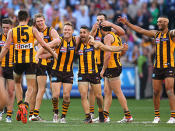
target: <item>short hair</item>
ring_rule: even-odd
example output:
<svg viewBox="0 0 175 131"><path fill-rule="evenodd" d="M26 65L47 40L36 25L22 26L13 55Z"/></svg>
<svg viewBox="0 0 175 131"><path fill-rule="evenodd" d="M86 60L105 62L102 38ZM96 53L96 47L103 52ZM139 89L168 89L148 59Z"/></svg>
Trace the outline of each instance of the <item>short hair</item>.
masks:
<svg viewBox="0 0 175 131"><path fill-rule="evenodd" d="M20 10L18 13L18 20L21 21L26 21L29 16L28 12L25 10Z"/></svg>
<svg viewBox="0 0 175 131"><path fill-rule="evenodd" d="M164 15L160 15L162 16L159 16L159 18L167 18L168 20L168 17Z"/></svg>
<svg viewBox="0 0 175 131"><path fill-rule="evenodd" d="M44 15L40 13L39 13L35 15L34 18L33 22L36 23L36 19L39 18L43 17L41 18L45 19Z"/></svg>
<svg viewBox="0 0 175 131"><path fill-rule="evenodd" d="M87 29L85 30L90 31L90 28L85 25L83 25L79 28L82 29Z"/></svg>
<svg viewBox="0 0 175 131"><path fill-rule="evenodd" d="M2 20L2 24L8 24L12 25L13 23L11 19L10 18L6 18Z"/></svg>
<svg viewBox="0 0 175 131"><path fill-rule="evenodd" d="M66 26L67 25L72 27L73 30L74 28L74 27L72 23L71 22L67 22L63 25Z"/></svg>
<svg viewBox="0 0 175 131"><path fill-rule="evenodd" d="M105 20L107 20L107 15L101 12L96 15L98 16L102 16L100 15L104 16Z"/></svg>

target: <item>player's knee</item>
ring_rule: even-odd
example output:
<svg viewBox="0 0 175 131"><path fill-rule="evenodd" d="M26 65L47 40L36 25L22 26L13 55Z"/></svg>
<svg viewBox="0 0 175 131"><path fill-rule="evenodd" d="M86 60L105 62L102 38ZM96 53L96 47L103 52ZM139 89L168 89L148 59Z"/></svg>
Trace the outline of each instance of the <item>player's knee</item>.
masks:
<svg viewBox="0 0 175 131"><path fill-rule="evenodd" d="M160 90L158 89L154 89L153 94L154 92L154 96L156 96L160 94Z"/></svg>
<svg viewBox="0 0 175 131"><path fill-rule="evenodd" d="M173 90L169 89L166 89L166 92L168 96L173 96L174 94Z"/></svg>
<svg viewBox="0 0 175 131"><path fill-rule="evenodd" d="M65 101L69 101L70 99L70 94L69 93L65 93L64 95L63 93L63 98Z"/></svg>
<svg viewBox="0 0 175 131"><path fill-rule="evenodd" d="M53 99L58 99L60 95L55 93L51 94L53 95Z"/></svg>

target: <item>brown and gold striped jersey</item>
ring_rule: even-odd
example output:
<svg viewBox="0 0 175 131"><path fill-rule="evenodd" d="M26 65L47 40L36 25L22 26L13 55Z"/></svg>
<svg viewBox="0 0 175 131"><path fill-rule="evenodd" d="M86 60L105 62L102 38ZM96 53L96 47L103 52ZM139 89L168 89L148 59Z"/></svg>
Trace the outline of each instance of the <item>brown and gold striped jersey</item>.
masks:
<svg viewBox="0 0 175 131"><path fill-rule="evenodd" d="M89 74L98 73L98 70L96 60L95 50L93 46L88 44L85 45L84 43L80 43L78 46L79 63L79 74Z"/></svg>
<svg viewBox="0 0 175 131"><path fill-rule="evenodd" d="M18 26L12 29L13 40L14 46L14 63L35 63L35 58L36 52L34 48L34 36L32 31L32 27L31 27L27 25L21 25L23 26Z"/></svg>
<svg viewBox="0 0 175 131"><path fill-rule="evenodd" d="M169 30L168 32L164 34L160 32L157 32L155 35L155 45L156 43L155 47L156 49L155 53L154 66L156 68L164 68L175 67L174 51L175 49L175 42L173 42L170 36Z"/></svg>
<svg viewBox="0 0 175 131"><path fill-rule="evenodd" d="M104 51L100 49L96 49L95 51L97 52L95 53L96 55L97 64L102 65L103 65L104 57ZM97 28L96 34L94 38L96 40L103 42L103 38L101 33L99 28L98 30Z"/></svg>
<svg viewBox="0 0 175 131"><path fill-rule="evenodd" d="M1 62L1 67L13 67L13 56L14 48L13 43L11 43L10 48L5 57L4 56ZM1 34L0 35L0 44L1 50L5 44L6 39L7 39L5 35Z"/></svg>
<svg viewBox="0 0 175 131"><path fill-rule="evenodd" d="M52 68L53 70L57 70L63 72L73 72L73 61L75 52L75 48L76 44L75 41L75 37L73 36L71 41L69 42L65 41L63 36L62 38L61 36L61 41L62 41L60 46L56 49L56 53L58 54L58 60L54 59L54 63Z"/></svg>
<svg viewBox="0 0 175 131"><path fill-rule="evenodd" d="M109 61L107 69L108 68L114 68L121 67L122 66L120 62L120 54L122 53L118 52L111 52L111 56ZM117 35L112 32L109 33L114 37L114 42L110 45L113 46L121 46L122 44L121 38Z"/></svg>

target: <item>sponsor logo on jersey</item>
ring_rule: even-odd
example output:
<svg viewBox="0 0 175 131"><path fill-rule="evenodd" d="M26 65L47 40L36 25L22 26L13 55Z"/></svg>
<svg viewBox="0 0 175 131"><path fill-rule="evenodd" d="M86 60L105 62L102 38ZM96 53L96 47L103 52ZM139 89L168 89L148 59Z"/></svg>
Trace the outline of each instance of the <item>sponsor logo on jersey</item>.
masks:
<svg viewBox="0 0 175 131"><path fill-rule="evenodd" d="M44 39L49 39L51 37L49 36L44 36Z"/></svg>
<svg viewBox="0 0 175 131"><path fill-rule="evenodd" d="M74 48L76 47L70 47L67 49L72 50L76 49Z"/></svg>
<svg viewBox="0 0 175 131"><path fill-rule="evenodd" d="M15 44L15 49L32 49L33 47L33 43L29 43L25 44Z"/></svg>
<svg viewBox="0 0 175 131"><path fill-rule="evenodd" d="M95 50L92 48L88 48L90 49L85 49L85 52L89 52Z"/></svg>

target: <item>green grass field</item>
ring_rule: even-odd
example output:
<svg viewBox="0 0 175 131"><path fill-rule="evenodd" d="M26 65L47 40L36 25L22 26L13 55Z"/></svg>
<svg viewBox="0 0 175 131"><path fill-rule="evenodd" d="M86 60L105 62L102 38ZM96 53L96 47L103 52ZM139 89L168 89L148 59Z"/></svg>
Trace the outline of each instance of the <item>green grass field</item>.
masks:
<svg viewBox="0 0 175 131"><path fill-rule="evenodd" d="M139 100L139 101L132 99L128 99L128 105L131 112L134 118L134 122L132 123L122 124L118 124L116 121L120 120L123 116L123 112L121 107L116 99L114 99L110 110L110 114L111 122L109 123L101 123L85 124L84 125L83 120L85 117L84 113L82 108L80 99L77 99L73 98L72 100L71 98L71 103L67 116L67 124L53 123L51 122L53 113L52 112L52 105L50 100L43 100L42 107L41 105L40 115L41 115L43 119L47 120L47 122L29 122L26 124L24 124L15 120L16 111L17 109L15 104L15 113L13 116L13 122L11 123L6 123L5 120L5 115L2 122L1 120L0 123L0 131L21 131L25 130L36 131L55 131L53 130L62 131L95 131L109 131L113 130L117 131L175 131L175 124L166 124L166 122L169 118L170 117L168 100L161 100L161 106L160 111L161 119L161 123L157 124L153 124L150 122L154 119L153 103L151 99L147 100ZM61 99L60 108L61 109L62 100ZM97 114L97 108L96 106L96 110L95 114Z"/></svg>

